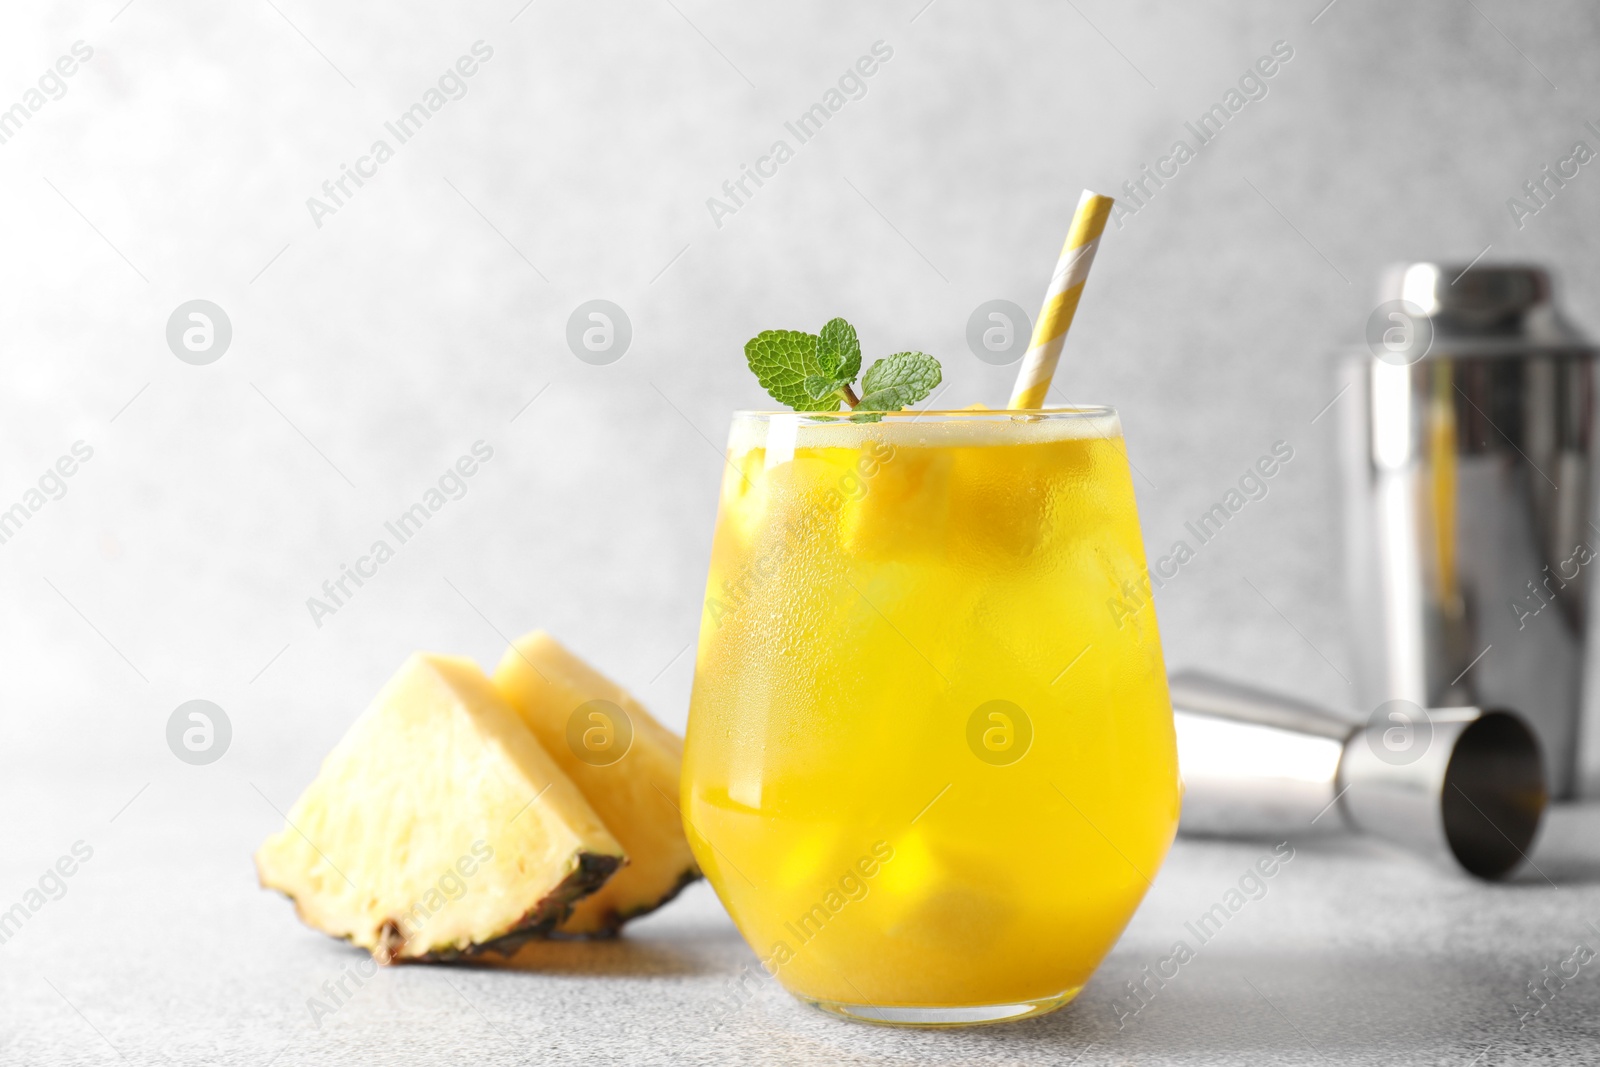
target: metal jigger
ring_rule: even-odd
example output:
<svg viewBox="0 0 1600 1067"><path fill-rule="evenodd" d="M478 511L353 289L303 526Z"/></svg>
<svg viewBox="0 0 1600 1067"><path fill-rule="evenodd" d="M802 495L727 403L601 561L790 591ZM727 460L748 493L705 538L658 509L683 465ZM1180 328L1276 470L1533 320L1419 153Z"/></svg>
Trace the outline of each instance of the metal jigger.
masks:
<svg viewBox="0 0 1600 1067"><path fill-rule="evenodd" d="M1513 713L1469 707L1424 709L1403 700L1382 704L1366 724L1321 707L1198 672L1182 670L1170 678L1181 768L1186 788L1179 831L1189 835L1248 837L1303 837L1347 831L1368 832L1435 859L1451 858L1471 874L1488 880L1505 876L1521 861L1533 841L1549 797L1537 740L1523 720Z"/></svg>

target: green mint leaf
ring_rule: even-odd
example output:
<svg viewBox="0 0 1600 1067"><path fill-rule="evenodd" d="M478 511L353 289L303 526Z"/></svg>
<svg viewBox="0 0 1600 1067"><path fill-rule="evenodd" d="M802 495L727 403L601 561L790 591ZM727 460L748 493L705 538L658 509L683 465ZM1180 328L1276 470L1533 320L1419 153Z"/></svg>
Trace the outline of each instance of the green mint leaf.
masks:
<svg viewBox="0 0 1600 1067"><path fill-rule="evenodd" d="M850 384L848 379L843 380L821 376L813 376L805 379L803 386L806 394L817 401L836 393L845 385Z"/></svg>
<svg viewBox="0 0 1600 1067"><path fill-rule="evenodd" d="M855 329L842 318L833 318L815 335L789 330L764 331L746 343L745 352L749 366L768 393L780 403L800 412L838 412L841 400L854 400L855 391L850 388L861 370L861 348ZM876 362L862 379L860 400L852 421L880 422L884 412L898 411L927 397L942 381L942 370L936 358L917 352L900 352Z"/></svg>
<svg viewBox="0 0 1600 1067"><path fill-rule="evenodd" d="M808 380L828 376L819 373L817 361L818 336L785 329L764 331L746 343L745 350L748 364L762 386L776 401L797 411L833 411L839 408L839 398L828 393L819 397L810 395L807 388Z"/></svg>
<svg viewBox="0 0 1600 1067"><path fill-rule="evenodd" d="M900 352L876 361L862 378L862 395L858 408L873 411L896 411L925 399L942 381L942 369L936 358L919 352Z"/></svg>
<svg viewBox="0 0 1600 1067"><path fill-rule="evenodd" d="M855 329L842 318L834 318L823 327L819 335L817 350L817 361L820 374L837 381L837 388L852 383L860 372L861 356L860 346Z"/></svg>

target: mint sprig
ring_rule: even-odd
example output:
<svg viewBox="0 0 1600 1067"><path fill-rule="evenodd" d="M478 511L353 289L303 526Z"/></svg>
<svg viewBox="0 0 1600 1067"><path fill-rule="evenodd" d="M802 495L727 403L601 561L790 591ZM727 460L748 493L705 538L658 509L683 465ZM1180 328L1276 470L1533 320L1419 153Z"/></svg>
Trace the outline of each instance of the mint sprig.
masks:
<svg viewBox="0 0 1600 1067"><path fill-rule="evenodd" d="M875 362L861 379L861 395L852 387L861 369L861 348L855 329L841 317L830 320L817 335L789 330L763 331L744 345L747 362L765 390L778 402L800 412L838 411L842 401L854 412L858 421L878 421L884 412L898 411L929 396L942 380L942 369L937 359L920 352L899 352Z"/></svg>

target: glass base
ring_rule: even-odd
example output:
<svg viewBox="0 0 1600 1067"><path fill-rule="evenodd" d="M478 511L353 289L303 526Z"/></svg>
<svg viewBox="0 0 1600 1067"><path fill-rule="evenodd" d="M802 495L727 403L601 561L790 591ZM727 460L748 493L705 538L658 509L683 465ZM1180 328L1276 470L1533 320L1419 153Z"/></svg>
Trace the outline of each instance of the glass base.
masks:
<svg viewBox="0 0 1600 1067"><path fill-rule="evenodd" d="M1019 1003L967 1006L937 1006L933 1007L885 1006L829 1001L800 997L807 1003L825 1012L856 1021L879 1025L924 1028L947 1028L1011 1022L1043 1015L1069 1003L1081 991L1080 987L1047 998Z"/></svg>

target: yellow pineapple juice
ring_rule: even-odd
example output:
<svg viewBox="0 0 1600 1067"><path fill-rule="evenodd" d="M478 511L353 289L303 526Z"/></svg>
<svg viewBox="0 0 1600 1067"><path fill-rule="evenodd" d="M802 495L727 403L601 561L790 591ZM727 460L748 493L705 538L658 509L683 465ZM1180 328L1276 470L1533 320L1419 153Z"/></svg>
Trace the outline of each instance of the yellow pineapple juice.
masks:
<svg viewBox="0 0 1600 1067"><path fill-rule="evenodd" d="M733 425L702 621L682 783L683 811L695 857L764 967L796 996L868 1020L933 1025L1018 1018L1064 1004L1082 987L1132 916L1171 843L1181 804L1173 724L1153 609L1129 610L1128 591L1148 588L1134 496L1117 417L1110 409L1066 409L1020 419L1003 412L897 413L864 425L840 416L738 414Z"/></svg>

